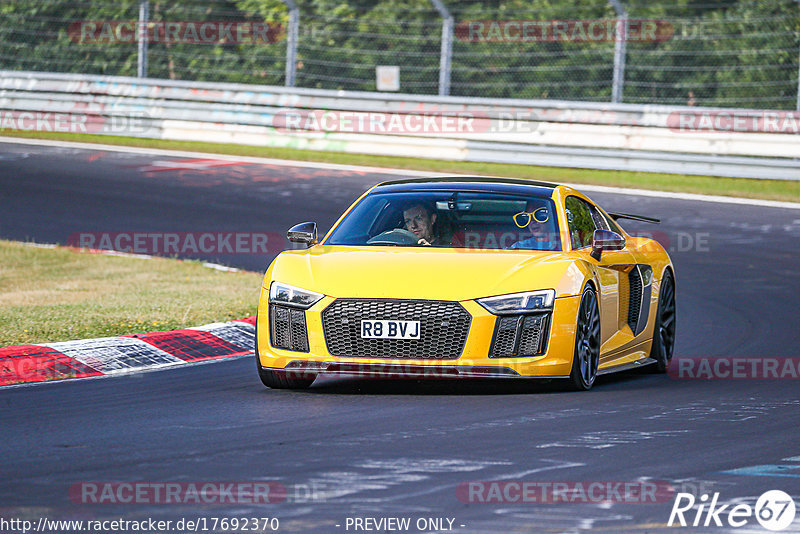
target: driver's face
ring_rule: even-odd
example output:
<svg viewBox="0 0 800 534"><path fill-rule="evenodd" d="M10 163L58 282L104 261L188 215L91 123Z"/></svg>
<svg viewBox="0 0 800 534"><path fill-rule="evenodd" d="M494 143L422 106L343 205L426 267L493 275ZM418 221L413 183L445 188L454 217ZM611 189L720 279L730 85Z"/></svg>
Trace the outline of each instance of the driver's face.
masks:
<svg viewBox="0 0 800 534"><path fill-rule="evenodd" d="M425 209L421 206L415 206L403 212L405 227L419 238L424 239L430 242L433 238L433 226L436 220L436 214L429 215Z"/></svg>

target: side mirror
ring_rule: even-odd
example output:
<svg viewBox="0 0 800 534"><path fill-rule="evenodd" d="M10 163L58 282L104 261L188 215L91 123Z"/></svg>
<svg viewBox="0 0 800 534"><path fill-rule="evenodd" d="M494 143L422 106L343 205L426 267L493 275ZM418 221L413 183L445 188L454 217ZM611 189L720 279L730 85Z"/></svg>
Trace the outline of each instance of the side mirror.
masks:
<svg viewBox="0 0 800 534"><path fill-rule="evenodd" d="M303 243L310 247L318 242L317 237L317 224L314 222L305 222L294 226L287 231L287 237L290 242Z"/></svg>
<svg viewBox="0 0 800 534"><path fill-rule="evenodd" d="M626 243L624 237L617 233L609 230L600 229L596 229L593 234L591 256L597 260L599 260L603 251L614 251L624 249Z"/></svg>

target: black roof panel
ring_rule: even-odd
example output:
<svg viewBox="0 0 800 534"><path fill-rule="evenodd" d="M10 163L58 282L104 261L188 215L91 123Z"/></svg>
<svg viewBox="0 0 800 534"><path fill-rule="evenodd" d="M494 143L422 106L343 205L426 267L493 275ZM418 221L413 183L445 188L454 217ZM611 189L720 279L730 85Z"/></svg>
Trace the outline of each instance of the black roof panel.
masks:
<svg viewBox="0 0 800 534"><path fill-rule="evenodd" d="M450 191L463 191L509 193L533 195L550 197L553 191L559 184L529 180L506 178L482 177L446 177L444 178L418 178L389 181L378 184L372 192Z"/></svg>

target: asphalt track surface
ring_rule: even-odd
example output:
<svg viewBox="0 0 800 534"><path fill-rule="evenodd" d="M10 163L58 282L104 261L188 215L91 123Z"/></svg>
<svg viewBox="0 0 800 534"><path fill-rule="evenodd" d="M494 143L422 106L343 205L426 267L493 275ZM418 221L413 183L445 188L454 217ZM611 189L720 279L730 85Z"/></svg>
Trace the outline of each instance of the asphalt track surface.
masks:
<svg viewBox="0 0 800 534"><path fill-rule="evenodd" d="M123 377L41 384L0 390L0 515L7 517L110 519L117 518L278 517L281 532L356 532L346 519L400 517L421 518L453 518L453 532L664 532L674 498L655 503L483 503L460 500L456 488L468 481L666 481L679 491L719 495L720 503L753 503L765 490L782 489L800 503L800 398L797 380L690 380L634 372L600 379L591 392L569 393L556 384L388 381L348 378L324 379L302 392L268 390L257 381L252 357ZM64 243L73 232L283 232L293 223L315 219L324 230L367 187L388 177L375 174L253 164L187 169L180 158L0 143L0 238ZM609 194L590 194L607 209L661 217L661 238L668 242L676 268L678 292L677 357L798 358L800 211L794 210ZM288 489L288 499L275 505L220 505L78 504L69 497L70 486L87 481L176 482L235 481L278 481ZM205 258L262 272L271 257L243 254ZM677 532L767 532L752 517L745 527L686 527ZM628 224L626 230L653 230L649 225ZM800 512L794 523L785 532L800 532Z"/></svg>

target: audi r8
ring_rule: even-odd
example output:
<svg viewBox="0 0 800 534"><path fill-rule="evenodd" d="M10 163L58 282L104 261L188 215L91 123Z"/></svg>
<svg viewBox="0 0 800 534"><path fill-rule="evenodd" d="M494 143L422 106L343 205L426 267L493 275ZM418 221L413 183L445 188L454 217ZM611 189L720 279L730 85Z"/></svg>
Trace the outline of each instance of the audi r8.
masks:
<svg viewBox="0 0 800 534"><path fill-rule="evenodd" d="M255 363L262 383L271 388L306 388L319 374L433 378L561 378L577 390L590 390L598 375L645 366L664 373L672 356L675 339L675 272L667 251L656 240L627 234L617 221L625 218L659 222L647 217L607 212L575 188L557 184L500 178L404 179L377 184L355 201L320 240L315 222L301 223L288 231L288 239L308 247L281 252L266 270L258 308Z"/></svg>

